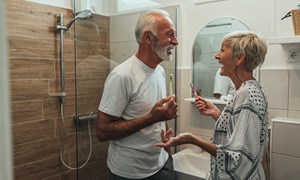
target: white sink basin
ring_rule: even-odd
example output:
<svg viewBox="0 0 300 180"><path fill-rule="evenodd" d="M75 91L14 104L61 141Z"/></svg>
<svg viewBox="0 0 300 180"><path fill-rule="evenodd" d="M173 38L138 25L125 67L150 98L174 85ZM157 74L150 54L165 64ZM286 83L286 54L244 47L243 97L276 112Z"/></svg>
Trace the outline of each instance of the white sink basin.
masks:
<svg viewBox="0 0 300 180"><path fill-rule="evenodd" d="M210 155L206 152L196 153L192 150L194 149L187 148L172 155L174 164L174 168L176 172L177 178L177 180L200 180L205 179L206 176L210 169Z"/></svg>

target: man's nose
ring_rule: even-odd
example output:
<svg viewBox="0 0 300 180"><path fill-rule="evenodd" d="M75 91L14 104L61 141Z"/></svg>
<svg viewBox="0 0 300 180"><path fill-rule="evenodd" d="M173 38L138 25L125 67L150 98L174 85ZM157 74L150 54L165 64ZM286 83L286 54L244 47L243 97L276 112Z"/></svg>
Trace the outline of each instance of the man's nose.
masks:
<svg viewBox="0 0 300 180"><path fill-rule="evenodd" d="M174 37L171 39L171 43L176 46L177 45L179 44L177 39L178 38Z"/></svg>

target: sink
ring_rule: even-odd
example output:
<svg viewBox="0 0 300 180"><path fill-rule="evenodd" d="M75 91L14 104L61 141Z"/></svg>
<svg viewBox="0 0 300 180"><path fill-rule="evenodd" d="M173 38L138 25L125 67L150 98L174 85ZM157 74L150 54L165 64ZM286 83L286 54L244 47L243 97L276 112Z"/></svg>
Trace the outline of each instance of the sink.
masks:
<svg viewBox="0 0 300 180"><path fill-rule="evenodd" d="M205 180L206 177L209 172L210 168L210 157L209 153L205 152L195 152L193 149L187 148L174 154L171 156L173 157L174 169L176 173L176 179L179 180Z"/></svg>

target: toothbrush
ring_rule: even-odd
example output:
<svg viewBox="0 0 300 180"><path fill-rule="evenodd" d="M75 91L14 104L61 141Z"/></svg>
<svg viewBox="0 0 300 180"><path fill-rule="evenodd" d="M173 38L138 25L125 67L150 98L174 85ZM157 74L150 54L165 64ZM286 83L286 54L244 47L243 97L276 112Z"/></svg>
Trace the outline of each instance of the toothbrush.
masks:
<svg viewBox="0 0 300 180"><path fill-rule="evenodd" d="M195 97L199 96L198 95L195 89L193 84L191 83L193 82L190 82L190 86Z"/></svg>
<svg viewBox="0 0 300 180"><path fill-rule="evenodd" d="M173 85L172 87L173 74L170 74L169 79L169 94L170 96L173 95L173 87L172 89Z"/></svg>

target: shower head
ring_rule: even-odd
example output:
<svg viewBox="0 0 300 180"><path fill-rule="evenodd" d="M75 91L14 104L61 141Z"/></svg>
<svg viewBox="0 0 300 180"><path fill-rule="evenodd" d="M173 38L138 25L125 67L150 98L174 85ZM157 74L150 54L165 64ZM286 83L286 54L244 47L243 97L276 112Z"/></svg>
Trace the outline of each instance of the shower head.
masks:
<svg viewBox="0 0 300 180"><path fill-rule="evenodd" d="M83 18L81 19L86 18L87 18L91 16L91 11L87 9L85 10L80 12L79 11L75 17L75 19L79 18Z"/></svg>
<svg viewBox="0 0 300 180"><path fill-rule="evenodd" d="M76 19L84 19L90 17L92 15L90 10L85 10L83 11L82 11L78 13L77 14L71 21L67 23L66 28L66 30L70 30L69 29Z"/></svg>

